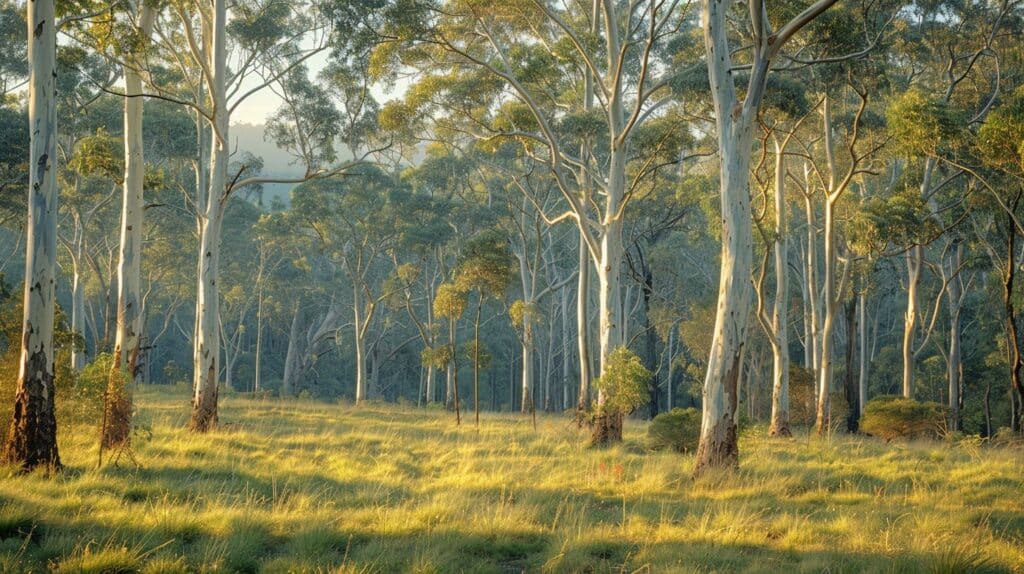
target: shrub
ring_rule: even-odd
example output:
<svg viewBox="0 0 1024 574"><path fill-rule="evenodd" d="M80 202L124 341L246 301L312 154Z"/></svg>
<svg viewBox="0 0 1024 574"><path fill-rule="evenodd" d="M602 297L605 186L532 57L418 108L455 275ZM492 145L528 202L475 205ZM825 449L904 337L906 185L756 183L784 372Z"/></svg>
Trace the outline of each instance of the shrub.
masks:
<svg viewBox="0 0 1024 574"><path fill-rule="evenodd" d="M681 453L695 449L699 441L701 422L701 412L694 408L675 408L670 411L657 415L652 421L648 428L648 438L650 446L653 450L671 449Z"/></svg>
<svg viewBox="0 0 1024 574"><path fill-rule="evenodd" d="M606 394L607 398L604 408L609 412L629 414L649 401L647 386L652 376L651 372L643 366L641 359L633 352L625 347L617 347L611 354L603 375L595 380L595 386Z"/></svg>
<svg viewBox="0 0 1024 574"><path fill-rule="evenodd" d="M99 353L94 360L83 367L74 384L69 388L63 389L63 393L64 405L58 404L58 411L69 419L78 422L100 422L102 418L104 405L104 397L109 380L112 375L113 355L108 353Z"/></svg>
<svg viewBox="0 0 1024 574"><path fill-rule="evenodd" d="M921 402L897 396L886 395L874 398L866 404L860 427L863 432L882 438L887 442L900 437L911 438L921 436L938 437L944 432L946 418L945 407L935 402Z"/></svg>

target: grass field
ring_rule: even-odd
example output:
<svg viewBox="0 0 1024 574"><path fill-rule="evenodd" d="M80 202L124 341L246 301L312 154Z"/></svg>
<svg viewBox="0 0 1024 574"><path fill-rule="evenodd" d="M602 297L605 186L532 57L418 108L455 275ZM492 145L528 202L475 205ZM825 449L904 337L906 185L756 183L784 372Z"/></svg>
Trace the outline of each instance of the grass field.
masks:
<svg viewBox="0 0 1024 574"><path fill-rule="evenodd" d="M606 451L585 448L585 435L562 417L538 417L536 431L528 420L514 415L484 415L479 433L469 424L457 429L449 413L383 405L359 407L308 402L257 401L228 396L222 399L221 430L203 437L183 431L188 413L185 390L143 389L137 395L140 422L153 436L135 439L139 467L128 464L96 470L96 430L85 427L62 430L60 447L67 471L58 477L21 476L0 468L0 570L11 572L383 572L1024 572L1024 452L1017 448L941 443L885 444L863 437L767 439L763 428L748 428L741 438L741 471L692 481L692 456L645 451L645 423L629 421L625 443Z"/></svg>

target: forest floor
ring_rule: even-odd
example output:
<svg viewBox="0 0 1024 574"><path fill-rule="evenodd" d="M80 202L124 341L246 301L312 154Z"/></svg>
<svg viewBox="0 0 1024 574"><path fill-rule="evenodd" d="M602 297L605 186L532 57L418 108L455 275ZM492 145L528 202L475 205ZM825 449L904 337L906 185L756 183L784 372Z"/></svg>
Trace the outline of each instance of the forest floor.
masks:
<svg viewBox="0 0 1024 574"><path fill-rule="evenodd" d="M646 423L629 420L624 444L605 450L586 448L586 435L562 416L538 416L536 431L528 418L515 415L484 414L477 432L469 415L458 429L450 413L388 405L351 406L301 401L256 400L222 396L221 429L204 437L186 433L188 390L144 388L137 393L140 426L150 434L135 439L137 463L96 469L96 428L62 429L60 448L67 471L55 478L15 475L12 468L0 468L0 571L13 572L367 572L1024 572L1024 452L1018 447L988 447L969 442L886 444L868 437L768 439L758 426L742 432L740 472L692 480L693 455L646 451Z"/></svg>

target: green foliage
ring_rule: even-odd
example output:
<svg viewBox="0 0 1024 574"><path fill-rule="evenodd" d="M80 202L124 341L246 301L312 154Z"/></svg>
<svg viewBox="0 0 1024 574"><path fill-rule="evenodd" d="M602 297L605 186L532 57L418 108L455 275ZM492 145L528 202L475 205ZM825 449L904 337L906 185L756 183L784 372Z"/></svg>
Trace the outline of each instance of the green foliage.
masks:
<svg viewBox="0 0 1024 574"><path fill-rule="evenodd" d="M508 313L514 327L518 329L523 327L524 321L528 316L534 322L538 322L540 319L537 312L537 307L535 303L528 303L520 299L516 299L509 307Z"/></svg>
<svg viewBox="0 0 1024 574"><path fill-rule="evenodd" d="M957 145L963 136L962 130L963 120L960 114L940 99L927 97L921 90L912 89L897 97L890 103L886 114L889 131L901 152L914 156L934 156Z"/></svg>
<svg viewBox="0 0 1024 574"><path fill-rule="evenodd" d="M462 316L468 303L465 292L452 283L445 283L438 286L433 303L433 308L434 314L438 317L452 319L457 319Z"/></svg>
<svg viewBox="0 0 1024 574"><path fill-rule="evenodd" d="M661 413L654 418L648 428L648 442L652 450L670 449L682 453L694 450L697 446L700 438L701 418L701 412L694 408L681 408L677 407L668 412Z"/></svg>
<svg viewBox="0 0 1024 574"><path fill-rule="evenodd" d="M975 143L980 159L988 166L1019 177L1024 177L1024 86L1009 97L1007 101L989 114L980 128Z"/></svg>
<svg viewBox="0 0 1024 574"><path fill-rule="evenodd" d="M63 310L58 305L55 316L54 341L55 352L54 381L56 392L56 412L59 425L68 422L86 420L99 420L95 414L102 412L102 386L98 395L80 385L78 374L71 368L70 359L72 348L83 348L84 342L81 335L71 331ZM0 397L10 398L14 396L20 370L21 353L20 344L23 315L20 293L7 286L0 274ZM12 402L6 399L0 405L0 424L5 424L9 419Z"/></svg>
<svg viewBox="0 0 1024 574"><path fill-rule="evenodd" d="M63 411L77 421L99 423L102 416L104 396L110 377L114 375L113 365L114 357L109 353L101 353L81 370L74 385L63 392L67 406ZM118 387L122 389L129 380L126 373L122 373L122 385Z"/></svg>
<svg viewBox="0 0 1024 574"><path fill-rule="evenodd" d="M866 404L860 427L863 432L882 438L888 442L896 438L911 438L921 436L937 437L945 430L946 410L944 406L933 402L921 402L893 395L884 395L872 399Z"/></svg>
<svg viewBox="0 0 1024 574"><path fill-rule="evenodd" d="M613 350L604 369L604 374L596 379L594 383L595 387L606 394L607 398L605 409L610 412L630 413L649 401L648 384L653 375L643 364L641 358L635 353L623 345Z"/></svg>
<svg viewBox="0 0 1024 574"><path fill-rule="evenodd" d="M445 369L452 358L452 351L450 346L446 345L434 347L427 346L421 352L421 361L424 366L433 366L438 369Z"/></svg>
<svg viewBox="0 0 1024 574"><path fill-rule="evenodd" d="M123 181L124 167L123 146L120 139L107 133L105 129L100 129L95 134L81 139L75 147L74 153L68 165L72 169L86 176L94 176L106 178L119 184Z"/></svg>
<svg viewBox="0 0 1024 574"><path fill-rule="evenodd" d="M463 251L461 260L456 270L455 286L462 291L478 290L482 296L496 297L504 293L514 274L513 259L506 237L497 231L487 231L471 239Z"/></svg>

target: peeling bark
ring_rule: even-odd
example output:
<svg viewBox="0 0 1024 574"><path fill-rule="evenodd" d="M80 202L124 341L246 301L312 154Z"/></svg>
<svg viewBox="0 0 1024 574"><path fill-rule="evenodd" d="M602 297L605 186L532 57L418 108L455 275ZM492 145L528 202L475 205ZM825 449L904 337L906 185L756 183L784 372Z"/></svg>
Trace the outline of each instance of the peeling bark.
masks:
<svg viewBox="0 0 1024 574"><path fill-rule="evenodd" d="M29 34L28 57L30 71L28 105L31 137L23 323L19 372L13 414L2 453L2 461L19 466L26 471L42 466L55 471L61 468L56 435L53 334L54 330L58 200L56 158L56 53L55 4L53 0L35 0L28 3L27 21Z"/></svg>

